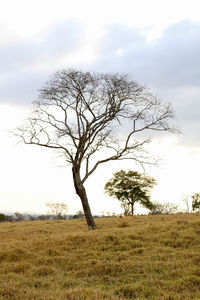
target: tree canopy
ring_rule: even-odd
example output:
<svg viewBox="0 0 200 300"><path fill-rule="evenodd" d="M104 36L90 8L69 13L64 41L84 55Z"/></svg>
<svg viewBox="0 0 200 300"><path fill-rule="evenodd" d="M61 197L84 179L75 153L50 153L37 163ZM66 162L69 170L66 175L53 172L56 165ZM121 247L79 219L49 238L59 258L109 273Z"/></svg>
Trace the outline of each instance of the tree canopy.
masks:
<svg viewBox="0 0 200 300"><path fill-rule="evenodd" d="M62 153L67 164L71 164L74 184L75 189L82 202L84 212L89 228L94 229L95 225L91 212L84 184L90 175L102 164L111 161L129 159L133 160L142 164L149 161L144 151L144 145L150 141L149 135L139 135L143 132L158 131L174 131L169 121L174 117L174 112L170 104L163 103L145 87L140 85L127 74L109 74L84 72L70 69L68 70L62 70L54 74L44 87L40 89L38 99L34 102L32 111L24 124L16 129L15 134L26 144L34 145L56 150Z"/></svg>
<svg viewBox="0 0 200 300"><path fill-rule="evenodd" d="M133 216L134 212L134 204L137 202L146 208L151 209L153 205L150 199L150 189L157 183L153 177L145 176L138 172L130 170L128 171L121 170L113 174L113 178L108 181L105 186L105 190L108 195L116 198L120 201L126 215L131 213Z"/></svg>
<svg viewBox="0 0 200 300"><path fill-rule="evenodd" d="M195 210L199 211L200 209L200 193L194 193L192 196L192 207L193 211L197 211Z"/></svg>

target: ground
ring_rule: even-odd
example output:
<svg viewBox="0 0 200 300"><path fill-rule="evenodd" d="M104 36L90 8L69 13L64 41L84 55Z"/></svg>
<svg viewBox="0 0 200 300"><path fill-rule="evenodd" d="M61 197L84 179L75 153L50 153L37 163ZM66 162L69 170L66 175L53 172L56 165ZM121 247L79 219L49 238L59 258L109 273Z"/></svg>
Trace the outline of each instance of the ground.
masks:
<svg viewBox="0 0 200 300"><path fill-rule="evenodd" d="M95 219L99 229L92 231L88 230L84 219L78 220L20 222L13 223L0 223L0 300L15 299L35 299L39 300L54 299L164 299L200 299L200 214L178 214L176 215L142 216L119 218L103 218Z"/></svg>

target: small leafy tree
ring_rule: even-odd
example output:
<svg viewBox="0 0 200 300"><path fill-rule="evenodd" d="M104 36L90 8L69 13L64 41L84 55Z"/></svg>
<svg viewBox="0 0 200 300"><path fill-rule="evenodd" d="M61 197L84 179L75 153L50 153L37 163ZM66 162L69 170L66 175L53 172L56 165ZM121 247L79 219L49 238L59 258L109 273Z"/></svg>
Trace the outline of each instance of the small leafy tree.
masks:
<svg viewBox="0 0 200 300"><path fill-rule="evenodd" d="M50 203L46 203L46 205L49 209L51 214L55 216L57 220L58 219L62 219L64 214L67 213L68 209L68 207L65 203L61 202L63 203L56 203L48 202Z"/></svg>
<svg viewBox="0 0 200 300"><path fill-rule="evenodd" d="M142 175L141 173L134 171L130 171L132 170L127 171L121 170L121 171L114 173L114 177L107 182L105 186L105 190L108 195L116 198L121 201L121 205L124 209L124 215L134 214L134 204L137 202L146 208L151 209L152 207L152 203L150 200L150 193L149 191L156 183L155 179L151 177Z"/></svg>
<svg viewBox="0 0 200 300"><path fill-rule="evenodd" d="M200 193L195 193L191 196L192 198L192 210L195 211L199 211L200 209Z"/></svg>

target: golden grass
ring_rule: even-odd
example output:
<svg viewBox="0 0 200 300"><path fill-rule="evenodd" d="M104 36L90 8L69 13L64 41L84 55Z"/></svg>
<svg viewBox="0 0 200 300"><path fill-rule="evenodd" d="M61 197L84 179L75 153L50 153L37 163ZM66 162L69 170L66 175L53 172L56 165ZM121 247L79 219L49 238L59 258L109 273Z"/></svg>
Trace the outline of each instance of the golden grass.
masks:
<svg viewBox="0 0 200 300"><path fill-rule="evenodd" d="M85 220L47 221L11 223L0 223L0 300L15 299L35 299L39 300L48 299L154 299L170 300L175 299L200 299L200 214L181 214L180 215L140 216L122 218L109 218L95 219L99 229L92 231L88 231Z"/></svg>

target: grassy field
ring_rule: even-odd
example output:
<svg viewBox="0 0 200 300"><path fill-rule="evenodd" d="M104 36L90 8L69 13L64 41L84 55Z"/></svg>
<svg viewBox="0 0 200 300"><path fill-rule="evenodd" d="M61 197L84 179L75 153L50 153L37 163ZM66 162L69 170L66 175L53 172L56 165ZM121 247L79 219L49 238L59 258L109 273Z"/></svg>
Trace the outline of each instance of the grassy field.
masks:
<svg viewBox="0 0 200 300"><path fill-rule="evenodd" d="M200 299L200 214L181 214L179 215L141 216L122 218L109 218L95 219L99 229L92 231L88 231L85 220L48 221L9 223L0 223L0 299L38 299L124 299Z"/></svg>

